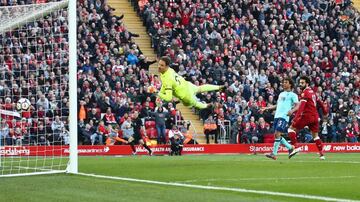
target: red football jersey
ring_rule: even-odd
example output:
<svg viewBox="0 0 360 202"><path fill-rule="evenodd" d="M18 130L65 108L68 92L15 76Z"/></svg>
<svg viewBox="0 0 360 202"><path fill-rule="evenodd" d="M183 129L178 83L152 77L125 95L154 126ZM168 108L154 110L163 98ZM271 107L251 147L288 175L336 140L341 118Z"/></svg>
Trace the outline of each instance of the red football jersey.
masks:
<svg viewBox="0 0 360 202"><path fill-rule="evenodd" d="M300 102L304 101L302 100L306 101L306 103L304 109L302 113L303 116L312 116L319 117L318 111L317 110L317 106L316 106L318 99L316 95L313 90L309 87L306 87L301 94L300 98Z"/></svg>

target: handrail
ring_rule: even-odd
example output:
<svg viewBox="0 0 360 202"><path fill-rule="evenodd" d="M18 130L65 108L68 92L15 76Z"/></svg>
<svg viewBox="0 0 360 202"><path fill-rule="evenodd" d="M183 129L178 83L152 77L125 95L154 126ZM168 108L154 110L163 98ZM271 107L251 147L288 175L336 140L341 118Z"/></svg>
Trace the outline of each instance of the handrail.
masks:
<svg viewBox="0 0 360 202"><path fill-rule="evenodd" d="M219 141L220 143L225 144L229 142L229 137L228 139L227 134L229 134L230 136L231 130L230 126L231 128L230 121L228 120L223 120L225 121L218 120L218 123L220 127ZM228 126L225 126L225 122L229 123ZM228 131L227 129L226 127L228 127Z"/></svg>

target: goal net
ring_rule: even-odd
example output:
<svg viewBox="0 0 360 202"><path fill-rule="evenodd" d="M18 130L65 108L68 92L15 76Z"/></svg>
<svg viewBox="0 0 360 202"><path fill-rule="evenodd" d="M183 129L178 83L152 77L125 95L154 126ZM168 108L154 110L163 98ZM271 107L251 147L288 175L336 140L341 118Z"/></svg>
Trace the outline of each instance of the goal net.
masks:
<svg viewBox="0 0 360 202"><path fill-rule="evenodd" d="M70 141L69 122L70 109L69 94L69 60L69 23L68 0L64 1L56 1L45 3L37 3L25 5L0 6L0 129L0 176L10 176L43 173L52 173L65 172L69 164L69 145Z"/></svg>

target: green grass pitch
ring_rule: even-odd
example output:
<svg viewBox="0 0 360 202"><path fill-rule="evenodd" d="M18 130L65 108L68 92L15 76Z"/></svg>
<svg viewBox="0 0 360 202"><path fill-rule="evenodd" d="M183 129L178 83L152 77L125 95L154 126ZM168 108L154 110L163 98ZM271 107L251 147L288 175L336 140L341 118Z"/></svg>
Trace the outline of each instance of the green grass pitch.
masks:
<svg viewBox="0 0 360 202"><path fill-rule="evenodd" d="M317 196L337 199L360 200L360 154L327 154L326 161L321 161L316 154L301 154L290 160L284 155L280 155L277 161L265 158L262 154L256 155L204 155L166 156L141 156L107 157L102 156L94 157L79 157L79 172L117 177L141 179L162 182L219 187L275 192L311 196ZM210 190L193 187L189 187L133 182L116 179L105 179L86 176L66 174L57 174L55 175L44 175L20 177L0 178L0 201L126 201L252 201L318 201L305 198L232 191L228 190Z"/></svg>

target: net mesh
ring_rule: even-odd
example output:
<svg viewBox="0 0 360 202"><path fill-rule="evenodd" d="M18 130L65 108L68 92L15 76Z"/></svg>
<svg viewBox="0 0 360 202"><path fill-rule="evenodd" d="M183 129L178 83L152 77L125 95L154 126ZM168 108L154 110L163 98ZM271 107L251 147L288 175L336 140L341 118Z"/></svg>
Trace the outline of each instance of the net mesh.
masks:
<svg viewBox="0 0 360 202"><path fill-rule="evenodd" d="M68 15L66 5L67 1L49 3L6 7L0 7L0 111L1 117L0 130L1 148L0 152L1 162L0 175L55 171L65 171L69 160L67 154L63 152L69 143L68 121L69 111L68 86L68 47Z"/></svg>

